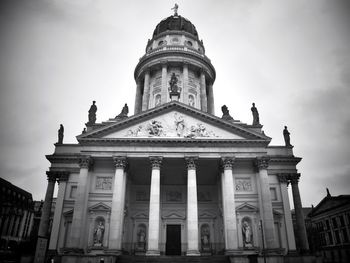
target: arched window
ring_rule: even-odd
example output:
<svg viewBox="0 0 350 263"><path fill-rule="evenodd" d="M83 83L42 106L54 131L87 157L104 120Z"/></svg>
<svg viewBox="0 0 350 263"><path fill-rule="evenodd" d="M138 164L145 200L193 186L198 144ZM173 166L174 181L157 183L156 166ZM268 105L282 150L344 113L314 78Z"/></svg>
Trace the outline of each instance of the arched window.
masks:
<svg viewBox="0 0 350 263"><path fill-rule="evenodd" d="M155 97L155 107L159 106L161 103L161 95L159 94L158 93Z"/></svg>
<svg viewBox="0 0 350 263"><path fill-rule="evenodd" d="M192 107L195 107L195 99L193 95L191 93L188 98L189 105Z"/></svg>

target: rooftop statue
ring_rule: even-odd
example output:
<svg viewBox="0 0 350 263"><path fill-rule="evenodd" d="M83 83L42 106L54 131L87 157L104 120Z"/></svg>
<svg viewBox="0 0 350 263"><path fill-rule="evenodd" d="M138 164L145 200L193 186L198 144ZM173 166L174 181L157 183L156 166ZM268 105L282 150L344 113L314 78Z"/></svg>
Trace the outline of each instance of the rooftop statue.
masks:
<svg viewBox="0 0 350 263"><path fill-rule="evenodd" d="M88 120L89 118L88 124L95 124L96 120L96 118L97 106L95 105L96 101L93 101L93 103L90 108L88 112L89 113L88 116Z"/></svg>
<svg viewBox="0 0 350 263"><path fill-rule="evenodd" d="M224 105L221 107L222 111L223 114L222 119L227 120L233 120L233 118L229 113L228 107L225 105Z"/></svg>
<svg viewBox="0 0 350 263"><path fill-rule="evenodd" d="M290 134L288 130L287 131L287 127L286 125L283 131L283 134L285 142L285 146L288 147L292 146L290 143Z"/></svg>
<svg viewBox="0 0 350 263"><path fill-rule="evenodd" d="M175 5L172 9L171 7L171 10L174 10L174 16L178 16L177 10L178 12L178 6L179 8L178 4L175 3Z"/></svg>
<svg viewBox="0 0 350 263"><path fill-rule="evenodd" d="M129 110L128 107L127 103L125 103L124 107L123 107L121 112L120 114L115 117L117 118L123 118L128 117Z"/></svg>
<svg viewBox="0 0 350 263"><path fill-rule="evenodd" d="M253 117L253 121L252 125L260 125L259 116L259 114L257 108L255 107L255 103L252 103L252 105L251 109Z"/></svg>
<svg viewBox="0 0 350 263"><path fill-rule="evenodd" d="M63 144L64 130L64 128L62 124L60 124L60 127L58 131L58 140L57 144Z"/></svg>

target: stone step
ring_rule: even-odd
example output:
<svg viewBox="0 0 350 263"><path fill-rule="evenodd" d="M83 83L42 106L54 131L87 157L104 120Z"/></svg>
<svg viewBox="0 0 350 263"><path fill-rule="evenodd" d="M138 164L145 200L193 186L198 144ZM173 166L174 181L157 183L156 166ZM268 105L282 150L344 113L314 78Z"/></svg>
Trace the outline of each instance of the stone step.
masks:
<svg viewBox="0 0 350 263"><path fill-rule="evenodd" d="M228 257L224 256L195 256L191 257L187 256L154 256L156 257L150 256L119 256L117 262L118 263L173 263L225 263L229 263L229 261Z"/></svg>

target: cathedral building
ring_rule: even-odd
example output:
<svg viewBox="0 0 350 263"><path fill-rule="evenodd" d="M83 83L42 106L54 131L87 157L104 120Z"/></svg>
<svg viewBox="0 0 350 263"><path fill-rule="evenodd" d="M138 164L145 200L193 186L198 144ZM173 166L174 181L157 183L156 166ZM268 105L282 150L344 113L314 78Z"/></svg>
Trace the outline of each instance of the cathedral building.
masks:
<svg viewBox="0 0 350 263"><path fill-rule="evenodd" d="M214 116L214 85L216 73L195 27L189 20L177 14L175 9L175 14L162 20L155 28L152 38L147 43L145 53L136 66L134 73L136 88L134 115L129 116L127 104L118 116L101 123L96 123L96 106L94 101L89 111L89 120L83 133L77 136L77 144L66 144L62 143L63 125L59 132L59 140L52 155L46 155L51 164L48 173L48 184L39 235L44 241L47 237L48 213L56 180L59 184L52 230L48 243L48 254L65 262L133 262L131 258L142 257L155 259L175 255L198 260L210 257L228 262L229 258L246 262L264 257L269 262L282 262L287 257L293 258L297 255L287 187L291 183L299 234L304 252L308 248L298 184L299 174L296 167L302 158L294 156L287 129L285 133L286 146L269 146L271 139L263 133L256 107L252 106L253 124L246 124L232 118L226 106L222 106L223 116ZM45 242L38 245L45 247Z"/></svg>

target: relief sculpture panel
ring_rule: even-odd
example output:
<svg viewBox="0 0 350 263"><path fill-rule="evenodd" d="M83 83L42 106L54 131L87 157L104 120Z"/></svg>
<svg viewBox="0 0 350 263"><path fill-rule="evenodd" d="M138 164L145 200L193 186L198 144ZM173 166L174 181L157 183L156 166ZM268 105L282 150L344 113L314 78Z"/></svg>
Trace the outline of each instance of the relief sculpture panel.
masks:
<svg viewBox="0 0 350 263"><path fill-rule="evenodd" d="M236 178L235 182L236 188L235 186L236 192L246 192L253 191L252 187L252 183L250 178Z"/></svg>

